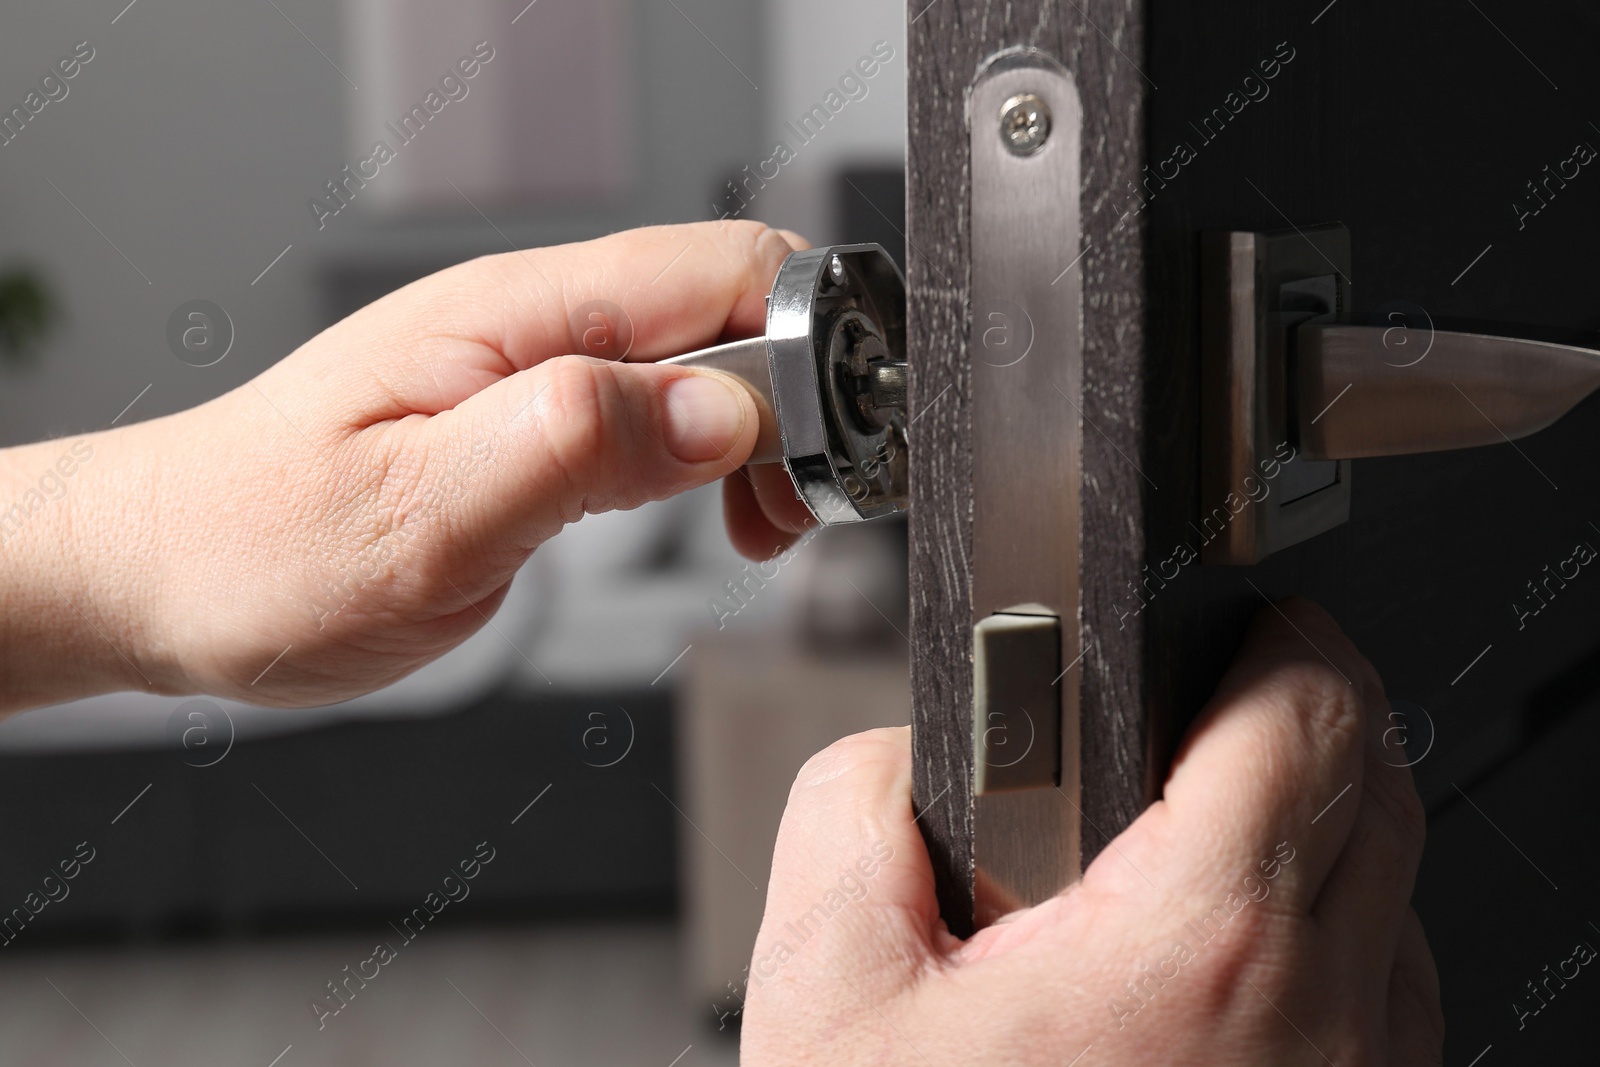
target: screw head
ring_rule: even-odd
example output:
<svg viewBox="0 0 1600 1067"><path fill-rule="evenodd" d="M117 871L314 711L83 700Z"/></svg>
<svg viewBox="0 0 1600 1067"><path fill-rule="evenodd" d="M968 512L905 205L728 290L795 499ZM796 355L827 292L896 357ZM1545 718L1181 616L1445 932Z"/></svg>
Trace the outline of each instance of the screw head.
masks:
<svg viewBox="0 0 1600 1067"><path fill-rule="evenodd" d="M1003 106L1000 121L1000 133L1003 141L1012 152L1019 155L1027 155L1038 151L1048 140L1051 130L1051 113L1045 101L1035 94L1027 93L1011 97Z"/></svg>
<svg viewBox="0 0 1600 1067"><path fill-rule="evenodd" d="M830 278L835 285L843 287L848 280L846 268L840 256L836 254L830 258L828 269Z"/></svg>

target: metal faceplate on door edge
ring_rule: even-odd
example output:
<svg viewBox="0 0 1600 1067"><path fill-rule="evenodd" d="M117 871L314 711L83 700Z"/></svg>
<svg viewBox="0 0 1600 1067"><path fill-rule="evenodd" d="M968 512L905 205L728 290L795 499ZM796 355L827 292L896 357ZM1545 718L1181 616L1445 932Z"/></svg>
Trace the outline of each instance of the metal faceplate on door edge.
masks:
<svg viewBox="0 0 1600 1067"><path fill-rule="evenodd" d="M974 663L974 832L976 923L980 928L1014 908L1044 901L1078 879L1081 873L1078 726L1080 691L1080 524L1083 332L1080 195L1082 108L1073 78L1055 59L1035 50L1017 50L996 56L978 75L969 94L971 180L972 390L972 621L978 662ZM1060 635L1057 649L1040 649L1040 635ZM1021 685L1013 675L1020 663L1028 669ZM1009 676L988 675L993 666Z"/></svg>

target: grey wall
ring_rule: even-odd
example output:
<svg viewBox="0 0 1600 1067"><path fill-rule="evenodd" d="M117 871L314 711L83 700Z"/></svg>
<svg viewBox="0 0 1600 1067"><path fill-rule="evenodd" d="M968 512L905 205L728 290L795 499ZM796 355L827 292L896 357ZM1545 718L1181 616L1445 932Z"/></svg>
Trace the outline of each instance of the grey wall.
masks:
<svg viewBox="0 0 1600 1067"><path fill-rule="evenodd" d="M343 303L331 281L418 273L507 245L470 208L403 222L353 210L319 232L305 202L351 158L343 132L349 86L334 64L345 59L347 34L338 3L312 0L217 4L193 0L139 0L119 16L120 3L31 0L0 13L0 111L19 105L38 79L78 41L90 41L96 57L0 154L0 268L24 260L42 268L69 316L32 370L0 369L0 445L104 427L147 387L125 422L183 409L244 382L314 334ZM582 209L490 209L496 225L521 246L580 238L649 221L682 221L708 217L710 196L726 174L756 156L764 107L761 97L708 43L702 29L758 83L765 77L764 7L741 0L635 0L630 46L637 76L636 168L623 201ZM197 370L168 351L165 323L175 307L198 297L226 308L238 329L233 351L216 366ZM511 26L520 5L507 2L492 13L505 25L460 28L463 42L539 31L537 7ZM581 99L530 101L528 107L581 108ZM294 247L257 284L250 283L290 243Z"/></svg>
<svg viewBox="0 0 1600 1067"><path fill-rule="evenodd" d="M305 226L295 191L338 156L339 75L268 4L210 4L195 0L141 0L113 25L116 7L73 0L11 6L0 19L0 107L19 105L34 82L78 41L89 40L97 55L73 81L66 99L50 104L0 154L0 264L23 258L43 268L69 316L35 373L0 376L0 441L7 443L106 426L147 384L152 386L127 418L146 417L183 408L244 381L303 341L313 328L312 258L292 254L253 289L250 280ZM235 350L220 365L201 371L177 361L164 344L166 317L180 302L206 297L228 308L240 328ZM333 48L338 25L331 5L279 0L306 33Z"/></svg>
<svg viewBox="0 0 1600 1067"><path fill-rule="evenodd" d="M124 422L181 410L243 383L358 303L405 280L471 256L506 249L505 239L466 206L419 217L388 218L358 202L319 232L306 201L348 162L367 131L345 131L351 88L335 65L350 68L352 26L329 0L210 3L200 0L93 0L26 0L0 12L0 114L18 105L58 58L86 39L96 56L0 155L0 269L24 261L43 269L67 316L32 370L0 368L0 446L104 427L147 388ZM606 204L485 207L501 231L522 247L583 238L642 223L709 219L714 195L730 175L770 157L775 140L793 140L784 127L819 101L876 41L887 40L895 52L862 99L850 103L744 214L797 228L820 242L840 239L830 177L843 162L902 159L905 103L903 8L898 0L630 0L629 53L633 71L633 161L625 195ZM234 348L217 366L195 369L173 357L166 340L166 322L176 306L198 297L223 306L237 327ZM489 12L479 5L462 18L461 41L506 42L541 29L538 5L512 25L521 0L506 0ZM582 108L577 95L528 102L528 108ZM250 283L290 244L292 249L256 284ZM420 86L439 72L418 72Z"/></svg>
<svg viewBox="0 0 1600 1067"><path fill-rule="evenodd" d="M906 94L905 5L901 0L772 0L767 24L768 74L761 91L763 103L762 142L769 154L774 139L793 139L787 128L839 86L840 79L881 40L893 49L893 55L866 84L865 96L849 102L817 137L797 152L797 157L752 206L751 216L797 229L818 244L860 240L862 236L839 230L837 171L843 166L866 163L902 166L905 155ZM897 201L872 205L893 217L893 226L904 227ZM911 0L920 9L928 0ZM860 196L845 188L843 196Z"/></svg>

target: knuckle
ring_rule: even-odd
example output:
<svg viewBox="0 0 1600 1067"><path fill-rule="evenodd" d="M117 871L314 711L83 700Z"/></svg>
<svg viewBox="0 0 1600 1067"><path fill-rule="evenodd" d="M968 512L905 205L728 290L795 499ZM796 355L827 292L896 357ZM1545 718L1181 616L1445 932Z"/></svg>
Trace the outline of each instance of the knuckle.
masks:
<svg viewBox="0 0 1600 1067"><path fill-rule="evenodd" d="M432 331L463 329L486 314L502 309L507 287L515 282L513 258L516 253L489 253L453 265L426 277L385 298L412 311L415 321L427 324Z"/></svg>
<svg viewBox="0 0 1600 1067"><path fill-rule="evenodd" d="M1352 872L1352 882L1362 887L1362 891L1377 897L1394 897L1411 882L1411 865L1400 841L1382 821L1359 817L1346 847L1346 854L1359 857L1359 868Z"/></svg>
<svg viewBox="0 0 1600 1067"><path fill-rule="evenodd" d="M563 512L574 501L582 501L594 473L604 467L610 435L609 414L615 406L615 388L606 369L590 365L578 357L564 356L547 361L540 367L542 379L534 405L540 448L548 473L557 483L557 497L563 504ZM569 522L580 516L584 508L568 518Z"/></svg>
<svg viewBox="0 0 1600 1067"><path fill-rule="evenodd" d="M1414 869L1423 851L1426 835L1426 812L1419 795L1405 774L1384 766L1371 771L1374 778L1367 791L1379 811L1396 860L1407 869Z"/></svg>
<svg viewBox="0 0 1600 1067"><path fill-rule="evenodd" d="M1328 664L1311 660L1298 660L1276 666L1264 681L1262 694L1289 721L1298 723L1314 742L1331 743L1343 747L1360 745L1364 734L1365 708L1360 695L1346 679Z"/></svg>
<svg viewBox="0 0 1600 1067"><path fill-rule="evenodd" d="M765 223L749 219L740 219L727 222L725 232L729 240L740 247L753 249L769 234L776 235L776 231Z"/></svg>
<svg viewBox="0 0 1600 1067"><path fill-rule="evenodd" d="M748 271L757 274L768 274L792 252L792 248L780 231L764 223L752 220L737 220L728 224L727 238L742 255Z"/></svg>
<svg viewBox="0 0 1600 1067"><path fill-rule="evenodd" d="M1262 1010L1270 1011L1266 1002L1280 1005L1291 1004L1299 1000L1304 980L1296 968L1284 965L1282 961L1299 958L1300 948L1293 935L1281 928L1264 931L1259 927L1238 930L1234 935L1220 937L1196 950L1198 982L1195 989L1198 1010L1208 1015L1255 1014Z"/></svg>
<svg viewBox="0 0 1600 1067"><path fill-rule="evenodd" d="M1253 977L1263 960L1282 958L1302 958L1308 938L1301 915L1266 901L1247 903L1221 927L1226 936L1218 938L1216 946L1220 963L1219 970L1226 975L1250 974L1263 991L1275 998L1292 993L1294 973L1274 968L1265 969L1261 978ZM1195 920L1205 931L1218 924L1219 918L1227 916L1230 910L1224 897L1211 912Z"/></svg>

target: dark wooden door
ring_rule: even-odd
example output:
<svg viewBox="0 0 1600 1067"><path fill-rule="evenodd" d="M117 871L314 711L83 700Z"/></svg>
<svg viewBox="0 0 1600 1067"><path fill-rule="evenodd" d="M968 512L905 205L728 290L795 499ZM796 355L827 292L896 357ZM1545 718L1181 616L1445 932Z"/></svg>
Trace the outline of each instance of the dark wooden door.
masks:
<svg viewBox="0 0 1600 1067"><path fill-rule="evenodd" d="M1550 825L1572 825L1572 791L1512 807L1502 781L1564 789L1539 773L1553 735L1600 690L1600 575L1546 581L1583 543L1600 549L1600 400L1588 400L1552 429L1520 442L1451 453L1354 461L1350 522L1248 567L1185 566L1152 597L1127 600L1143 569L1200 540L1192 523L1214 503L1202 499L1200 235L1208 230L1288 230L1339 221L1351 230L1353 321L1372 321L1402 302L1438 323L1474 321L1513 335L1553 332L1600 348L1594 244L1600 236L1600 165L1573 163L1600 148L1600 8L1551 0L1395 4L1386 0L1196 3L1191 0L920 0L912 5L908 240L914 440L912 544L917 803L941 873L946 914L959 929L973 910L971 750L945 741L971 729L971 672L944 666L970 662L971 385L965 88L987 55L1017 44L1041 48L1073 72L1083 103L1083 578L1082 845L1086 863L1156 795L1174 742L1215 686L1250 617L1270 599L1300 592L1326 605L1383 674L1390 697L1412 717L1414 773L1429 809L1456 829L1426 860L1418 900L1425 921L1459 932L1468 909L1505 928L1539 915L1544 946L1497 937L1497 952L1440 951L1465 969L1443 975L1454 1059L1522 1042L1518 1063L1566 1046L1555 1005L1520 1029L1510 1005L1542 967L1582 939L1600 947L1591 844L1582 832L1551 848ZM1504 877L1462 877L1481 864ZM1503 1018L1476 1010L1500 999ZM1536 838L1546 853L1519 855Z"/></svg>

